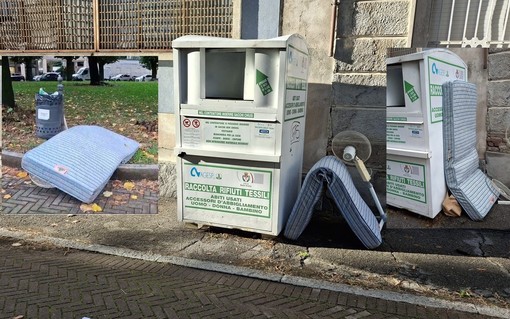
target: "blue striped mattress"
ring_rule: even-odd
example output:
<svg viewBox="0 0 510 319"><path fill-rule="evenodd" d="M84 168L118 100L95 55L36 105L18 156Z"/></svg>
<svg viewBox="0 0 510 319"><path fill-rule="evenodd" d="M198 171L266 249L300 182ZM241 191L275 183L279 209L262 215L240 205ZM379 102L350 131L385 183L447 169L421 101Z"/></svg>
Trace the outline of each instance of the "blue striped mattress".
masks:
<svg viewBox="0 0 510 319"><path fill-rule="evenodd" d="M85 203L91 203L97 197L119 165L128 161L135 153L139 146L138 142L98 126L75 126L58 134L25 154L22 159L22 168L30 174L53 186Z"/></svg>
<svg viewBox="0 0 510 319"><path fill-rule="evenodd" d="M316 204L321 197L325 186L332 196L336 205L348 224L364 246L370 249L378 247L382 242L382 238L378 221L368 206L357 191L345 165L335 156L327 156L318 161L307 174L297 200L290 215L284 230L284 236L293 240L297 239L302 233L310 221Z"/></svg>
<svg viewBox="0 0 510 319"><path fill-rule="evenodd" d="M493 187L489 178L478 168L479 162L476 146L476 122L477 98L476 85L462 81L445 82L442 87L443 95L443 134L444 168L446 183L448 187L468 216L473 220L481 220L487 215L499 196L499 192Z"/></svg>

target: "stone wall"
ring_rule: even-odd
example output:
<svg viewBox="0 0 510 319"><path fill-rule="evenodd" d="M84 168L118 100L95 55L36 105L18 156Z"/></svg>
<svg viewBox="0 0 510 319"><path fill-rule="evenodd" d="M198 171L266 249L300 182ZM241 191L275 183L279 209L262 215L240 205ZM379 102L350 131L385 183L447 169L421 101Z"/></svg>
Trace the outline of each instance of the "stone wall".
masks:
<svg viewBox="0 0 510 319"><path fill-rule="evenodd" d="M409 47L411 43L412 23L414 16L414 1L410 0L394 1L366 1L344 0L340 1L335 56L335 64L333 72L332 90L331 127L330 138L343 130L354 130L365 134L371 142L373 147L373 153L368 165L376 169L385 170L386 140L386 57L388 48Z"/></svg>
<svg viewBox="0 0 510 319"><path fill-rule="evenodd" d="M510 154L510 63L510 48L504 51L491 49L488 56L488 71L489 75L488 90L488 118L487 127L488 131L487 138L487 150L493 152L506 153Z"/></svg>
<svg viewBox="0 0 510 319"><path fill-rule="evenodd" d="M330 121L331 99L331 84L333 65L333 60L329 55L329 40L331 32L330 23L333 7L330 1L318 0L303 1L299 0L284 0L282 14L282 35L297 33L304 37L308 45L310 61L308 79L307 106L307 114L305 130L305 142L303 160L303 171L307 172L317 161L327 154Z"/></svg>
<svg viewBox="0 0 510 319"><path fill-rule="evenodd" d="M501 181L510 187L510 49L489 49L488 60L488 71L487 118L487 150L486 155L487 167L487 171L490 176Z"/></svg>

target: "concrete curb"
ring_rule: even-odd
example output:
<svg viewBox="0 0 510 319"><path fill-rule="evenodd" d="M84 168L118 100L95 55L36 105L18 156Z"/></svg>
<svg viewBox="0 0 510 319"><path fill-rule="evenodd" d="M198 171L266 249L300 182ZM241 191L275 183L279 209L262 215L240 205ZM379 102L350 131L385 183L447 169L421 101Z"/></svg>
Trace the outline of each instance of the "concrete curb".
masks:
<svg viewBox="0 0 510 319"><path fill-rule="evenodd" d="M154 180L158 180L159 172L159 166L156 164L121 164L112 176L113 179L128 180L139 180L143 179ZM3 150L2 153L2 159L3 165L17 168L21 168L21 162L23 154L15 152Z"/></svg>
<svg viewBox="0 0 510 319"><path fill-rule="evenodd" d="M475 304L444 300L430 297L416 296L411 294L379 290L369 290L353 286L295 276L282 275L255 270L244 267L229 265L174 256L166 256L147 252L143 252L125 248L120 248L96 244L84 244L70 240L44 236L33 236L20 232L0 228L0 236L40 243L49 243L57 246L118 256L149 261L166 263L198 269L218 272L254 278L306 287L330 290L345 293L391 301L408 303L426 307L446 309L502 318L510 318L510 309L495 307L480 306Z"/></svg>

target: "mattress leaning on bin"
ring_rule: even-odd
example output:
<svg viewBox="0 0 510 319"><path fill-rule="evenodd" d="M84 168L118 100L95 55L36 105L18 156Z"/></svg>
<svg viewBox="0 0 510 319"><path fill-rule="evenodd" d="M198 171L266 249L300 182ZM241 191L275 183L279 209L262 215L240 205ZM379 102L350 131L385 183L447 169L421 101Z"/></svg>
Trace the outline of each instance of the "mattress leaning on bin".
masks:
<svg viewBox="0 0 510 319"><path fill-rule="evenodd" d="M443 93L443 141L444 169L446 181L448 187L468 216L473 220L482 220L490 210L499 196L499 192L495 189L490 180L478 167L479 163L478 154L476 148L476 122L477 98L476 85L468 82L461 81L445 82L442 87Z"/></svg>
<svg viewBox="0 0 510 319"><path fill-rule="evenodd" d="M73 127L58 134L44 143L25 153L22 159L22 168L30 174L85 203L91 203L103 189L119 165L128 161L135 153L139 146L138 142L101 127L80 125Z"/></svg>
<svg viewBox="0 0 510 319"><path fill-rule="evenodd" d="M326 187L333 199L338 209L347 222L350 227L366 248L372 249L378 247L382 242L382 238L378 222L375 216L358 192L345 165L339 159L334 156L326 156L317 162L308 173L306 177L293 209L286 224L284 232L284 236L294 240L298 238L304 230L310 221L316 204L323 194L324 187Z"/></svg>

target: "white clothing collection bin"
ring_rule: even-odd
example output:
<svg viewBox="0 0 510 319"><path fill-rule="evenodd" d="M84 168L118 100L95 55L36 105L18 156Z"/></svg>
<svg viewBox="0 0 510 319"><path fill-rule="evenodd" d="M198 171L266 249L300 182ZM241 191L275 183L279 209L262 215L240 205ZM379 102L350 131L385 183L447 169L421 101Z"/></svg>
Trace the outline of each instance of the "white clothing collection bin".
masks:
<svg viewBox="0 0 510 319"><path fill-rule="evenodd" d="M178 189L177 208L179 221L240 229L277 236L285 225L300 190L301 181L307 92L308 50L304 39L297 34L264 40L243 40L196 36L184 36L173 41L174 56L175 96L177 111L176 141Z"/></svg>
<svg viewBox="0 0 510 319"><path fill-rule="evenodd" d="M387 59L387 204L404 209L433 219L441 211L446 192L443 158L442 110L442 84L447 81L462 80L467 82L467 68L465 63L456 55L446 49L434 49Z"/></svg>

